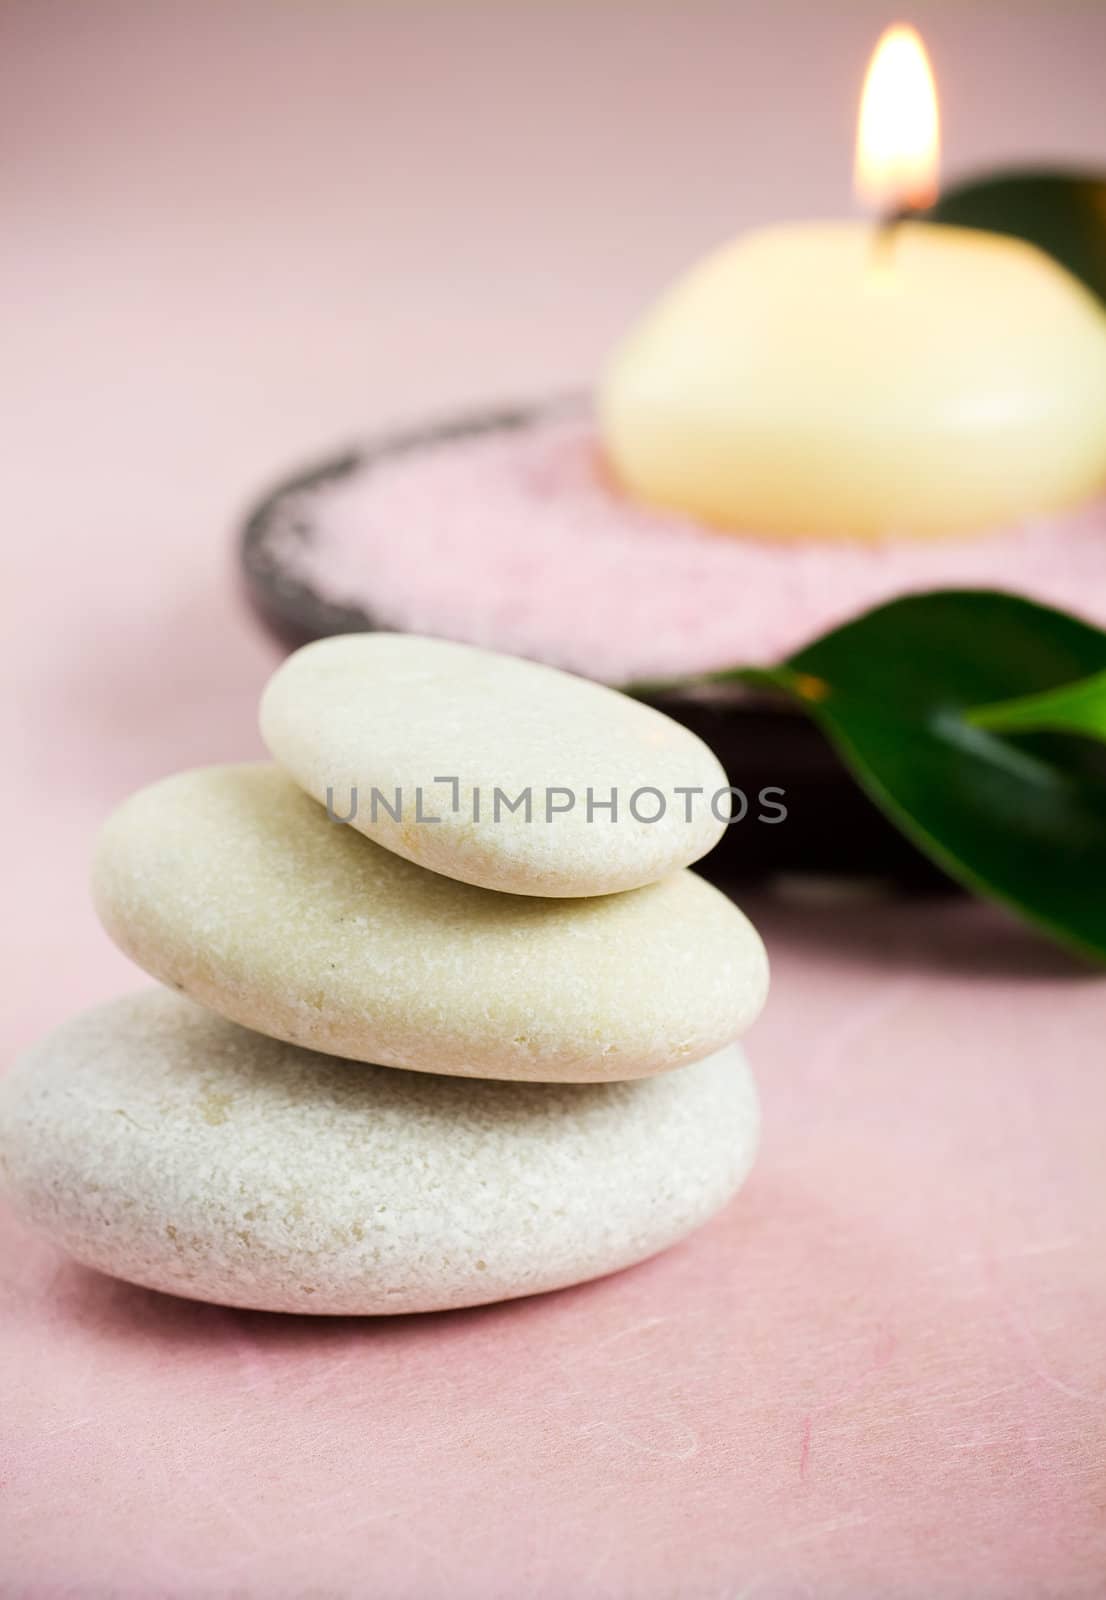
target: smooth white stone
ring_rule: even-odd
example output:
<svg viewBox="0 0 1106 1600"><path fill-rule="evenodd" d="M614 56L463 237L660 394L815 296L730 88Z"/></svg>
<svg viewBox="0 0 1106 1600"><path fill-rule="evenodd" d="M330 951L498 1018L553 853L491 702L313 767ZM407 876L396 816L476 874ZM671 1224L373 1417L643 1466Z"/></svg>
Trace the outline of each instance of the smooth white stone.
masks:
<svg viewBox="0 0 1106 1600"><path fill-rule="evenodd" d="M81 1262L138 1284L202 1300L265 1310L335 1314L392 1313L454 1308L563 1287L634 1264L675 1242L716 1212L739 1187L755 1156L759 1112L753 1080L736 1045L676 1074L635 1084L541 1085L450 1079L346 1064L253 1034L163 990L127 997L71 1020L28 1053L0 1084L0 1178L22 1216Z"/></svg>
<svg viewBox="0 0 1106 1600"><path fill-rule="evenodd" d="M333 821L278 768L262 764L204 769L171 777L133 796L108 820L100 839L92 876L96 907L113 940L152 975L249 1028L332 1054L429 1072L542 1081L614 1080L652 1075L708 1055L738 1037L756 1017L767 990L767 963L761 941L749 922L723 894L688 871L627 894L572 900L500 895L426 871Z"/></svg>
<svg viewBox="0 0 1106 1600"><path fill-rule="evenodd" d="M559 897L606 894L649 884L705 855L723 834L731 807L728 779L716 757L696 735L657 711L617 691L539 664L462 645L399 633L329 637L300 649L275 673L261 700L261 731L269 751L309 794L344 818L358 794L352 826L397 853L439 873L501 892ZM529 789L531 814L508 807ZM373 815L374 789L396 815L378 801Z"/></svg>

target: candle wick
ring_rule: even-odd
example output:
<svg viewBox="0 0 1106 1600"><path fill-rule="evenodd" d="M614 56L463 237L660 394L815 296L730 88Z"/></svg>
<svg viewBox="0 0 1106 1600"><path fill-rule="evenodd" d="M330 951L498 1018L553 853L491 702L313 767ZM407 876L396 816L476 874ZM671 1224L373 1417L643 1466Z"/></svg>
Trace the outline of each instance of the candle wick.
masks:
<svg viewBox="0 0 1106 1600"><path fill-rule="evenodd" d="M873 262L878 265L885 265L892 254L901 224L922 214L918 209L908 206L903 206L891 211L884 213L877 223L873 234L871 251Z"/></svg>

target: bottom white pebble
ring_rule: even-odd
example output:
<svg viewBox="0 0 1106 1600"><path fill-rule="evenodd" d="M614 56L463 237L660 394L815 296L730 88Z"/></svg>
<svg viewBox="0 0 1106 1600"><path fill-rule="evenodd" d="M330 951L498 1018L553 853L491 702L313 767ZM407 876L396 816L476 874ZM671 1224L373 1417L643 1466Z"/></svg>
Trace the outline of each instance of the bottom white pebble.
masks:
<svg viewBox="0 0 1106 1600"><path fill-rule="evenodd" d="M252 1309L330 1314L406 1313L468 1306L565 1287L639 1262L677 1241L719 1209L737 1190L753 1162L760 1123L755 1086L738 1045L656 1078L617 1083L552 1085L447 1077L341 1061L249 1032L166 990L149 990L76 1017L31 1049L0 1083L0 1181L20 1215L78 1260L130 1282L192 1298Z"/></svg>

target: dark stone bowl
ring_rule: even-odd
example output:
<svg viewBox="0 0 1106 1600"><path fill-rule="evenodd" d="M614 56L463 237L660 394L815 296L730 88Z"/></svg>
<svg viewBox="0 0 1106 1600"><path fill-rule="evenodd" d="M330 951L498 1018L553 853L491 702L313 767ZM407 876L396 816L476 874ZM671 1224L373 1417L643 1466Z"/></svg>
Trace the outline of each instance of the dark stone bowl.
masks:
<svg viewBox="0 0 1106 1600"><path fill-rule="evenodd" d="M948 880L891 826L851 778L819 730L786 700L736 686L668 691L650 696L652 703L700 735L718 755L734 785L748 797L749 809L744 821L732 825L709 861L710 876L723 880L809 874L888 879L901 886L929 889ZM240 536L239 563L247 601L268 632L287 650L335 633L372 631L383 625L367 610L330 603L289 570L280 555L290 537L310 541L314 534L309 520L291 521L280 514L289 495L375 468L375 464L452 439L531 426L549 414L547 404L476 414L384 436L296 475L266 494L247 519ZM784 790L785 821L760 822L757 796L764 789Z"/></svg>

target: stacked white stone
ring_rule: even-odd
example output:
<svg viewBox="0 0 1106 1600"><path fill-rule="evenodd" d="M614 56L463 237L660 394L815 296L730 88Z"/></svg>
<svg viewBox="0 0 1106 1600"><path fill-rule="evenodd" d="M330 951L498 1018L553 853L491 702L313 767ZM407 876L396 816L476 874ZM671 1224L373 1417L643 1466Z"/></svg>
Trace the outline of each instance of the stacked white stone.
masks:
<svg viewBox="0 0 1106 1600"><path fill-rule="evenodd" d="M543 666L408 634L325 639L298 652L273 677L262 700L262 734L276 763L210 768L171 777L131 797L105 824L92 873L96 908L115 943L164 985L75 1018L30 1052L0 1085L0 1176L21 1212L79 1260L139 1284L233 1306L333 1315L456 1308L570 1285L640 1261L684 1236L732 1197L754 1160L758 1126L757 1095L737 1041L764 1003L768 966L758 934L730 900L686 868L715 844L728 818L727 776L701 740L637 700Z"/></svg>

